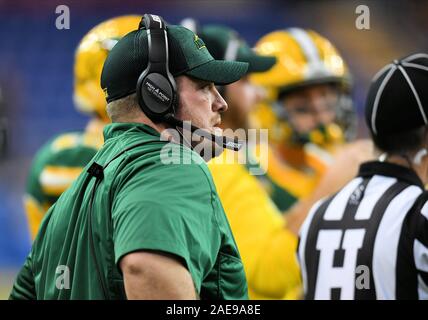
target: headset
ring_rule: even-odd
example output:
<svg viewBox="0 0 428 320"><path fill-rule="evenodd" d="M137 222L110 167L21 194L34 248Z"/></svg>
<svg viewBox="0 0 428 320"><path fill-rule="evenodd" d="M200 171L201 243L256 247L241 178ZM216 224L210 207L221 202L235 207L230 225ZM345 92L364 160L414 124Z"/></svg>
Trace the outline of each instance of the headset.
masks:
<svg viewBox="0 0 428 320"><path fill-rule="evenodd" d="M140 22L139 29L146 29L148 42L148 63L146 68L139 76L136 89L139 105L142 110L150 119L158 122L164 120L167 115L175 113L175 107L177 104L177 87L173 76L169 70L169 63L168 40L165 22L160 16L146 14Z"/></svg>
<svg viewBox="0 0 428 320"><path fill-rule="evenodd" d="M158 122L163 121L177 127L183 127L185 122L175 117L176 106L178 105L177 88L174 78L169 69L169 58L168 43L167 26L164 20L157 15L145 14L140 22L139 29L143 29L147 30L148 46L148 62L147 66L139 76L136 89L139 105L143 112L153 121ZM231 138L224 136L217 136L207 131L190 124L190 128L191 132L208 139L220 145L219 141L221 141L221 146L235 151L240 150L243 143L236 138Z"/></svg>

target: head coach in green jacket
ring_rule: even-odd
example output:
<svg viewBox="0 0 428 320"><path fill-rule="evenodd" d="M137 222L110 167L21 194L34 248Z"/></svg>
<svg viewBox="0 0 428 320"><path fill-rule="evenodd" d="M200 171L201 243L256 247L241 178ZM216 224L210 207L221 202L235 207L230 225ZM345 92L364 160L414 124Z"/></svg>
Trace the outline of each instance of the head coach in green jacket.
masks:
<svg viewBox="0 0 428 320"><path fill-rule="evenodd" d="M177 128L184 138L182 120L191 121L194 126L214 132L227 105L214 85L232 83L245 74L248 65L244 63L214 60L199 37L185 27L167 26L159 16L145 15L138 29L125 36L112 49L104 65L100 81L108 101L107 109L113 123L104 129L105 143L79 177L48 212L42 224L29 255L17 278L11 293L10 299L247 299L247 286L240 256L206 164L196 152L171 136L166 141L161 134L165 129ZM162 161L162 152L166 149L171 151L179 161Z"/></svg>

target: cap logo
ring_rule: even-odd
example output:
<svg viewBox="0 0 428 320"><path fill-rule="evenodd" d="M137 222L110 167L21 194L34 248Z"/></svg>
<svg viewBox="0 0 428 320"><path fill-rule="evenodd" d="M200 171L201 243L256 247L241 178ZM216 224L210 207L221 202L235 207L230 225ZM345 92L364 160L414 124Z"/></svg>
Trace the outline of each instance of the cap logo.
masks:
<svg viewBox="0 0 428 320"><path fill-rule="evenodd" d="M199 38L198 35L194 34L194 42L196 46L199 50L206 47L205 44L202 39Z"/></svg>

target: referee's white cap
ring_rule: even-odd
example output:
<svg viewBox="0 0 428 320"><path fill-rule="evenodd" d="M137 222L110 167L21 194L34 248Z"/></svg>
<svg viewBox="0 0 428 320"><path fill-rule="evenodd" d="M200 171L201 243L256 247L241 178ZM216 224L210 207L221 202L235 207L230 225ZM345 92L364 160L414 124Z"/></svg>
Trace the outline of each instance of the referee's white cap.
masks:
<svg viewBox="0 0 428 320"><path fill-rule="evenodd" d="M428 54L424 53L416 53L401 59L395 60L381 69L373 78L366 101L365 116L367 124L373 135L380 136L392 133L398 133L407 131L428 125Z"/></svg>

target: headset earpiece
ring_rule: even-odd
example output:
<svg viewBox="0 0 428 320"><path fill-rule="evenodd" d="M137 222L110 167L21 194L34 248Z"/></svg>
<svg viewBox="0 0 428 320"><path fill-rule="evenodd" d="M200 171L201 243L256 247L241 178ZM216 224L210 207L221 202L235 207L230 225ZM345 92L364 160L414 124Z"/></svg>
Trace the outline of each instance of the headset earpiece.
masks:
<svg viewBox="0 0 428 320"><path fill-rule="evenodd" d="M176 84L174 78L169 70L169 63L168 40L165 21L157 15L145 14L140 23L139 29L147 29L148 47L148 64L145 70L141 74L138 79L136 91L140 107L145 114L153 121L160 121L164 120L166 115L170 114L174 114L174 107L176 103Z"/></svg>

